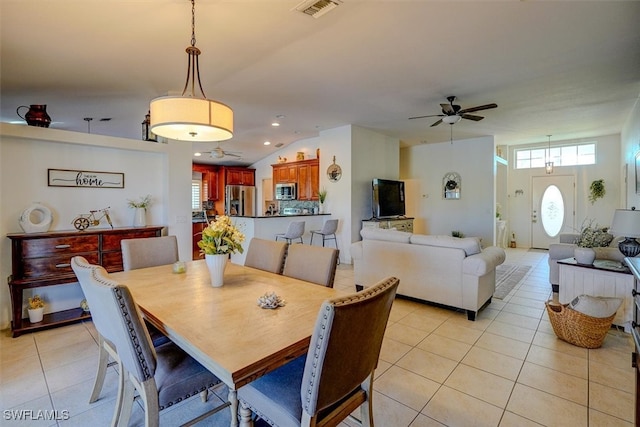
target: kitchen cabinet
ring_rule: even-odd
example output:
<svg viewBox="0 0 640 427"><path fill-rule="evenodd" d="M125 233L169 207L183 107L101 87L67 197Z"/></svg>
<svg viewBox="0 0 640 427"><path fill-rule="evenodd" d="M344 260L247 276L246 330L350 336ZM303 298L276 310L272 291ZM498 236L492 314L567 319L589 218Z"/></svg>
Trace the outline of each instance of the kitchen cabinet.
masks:
<svg viewBox="0 0 640 427"><path fill-rule="evenodd" d="M204 221L200 222L193 222L192 225L193 238L192 239L192 259L195 260L200 259L203 257L200 253L200 249L198 243L202 238L202 231L208 226L207 222Z"/></svg>
<svg viewBox="0 0 640 427"><path fill-rule="evenodd" d="M28 318L23 318L23 290L29 289L77 283L77 279L71 267L70 261L73 256L80 255L87 259L89 263L101 265L109 272L122 271L123 265L120 243L122 239L153 237L160 236L164 227L160 226L147 226L149 227L105 229L78 231L62 231L42 233L19 233L6 235L11 241L12 272L8 282L11 297L12 313L11 329L14 338L24 333L63 325L90 318L90 314L83 311L80 307L46 314L41 322L31 323Z"/></svg>
<svg viewBox="0 0 640 427"><path fill-rule="evenodd" d="M207 198L207 200L217 201L220 197L219 187L218 183L219 179L219 167L217 166L198 164L193 164L192 169L193 171L202 173L202 178L203 186L205 190L205 195Z"/></svg>
<svg viewBox="0 0 640 427"><path fill-rule="evenodd" d="M273 171L273 184L282 183L298 183L298 167L297 162L292 163L272 165Z"/></svg>
<svg viewBox="0 0 640 427"><path fill-rule="evenodd" d="M225 185L236 185L255 186L255 170L246 168L224 168L225 172Z"/></svg>
<svg viewBox="0 0 640 427"><path fill-rule="evenodd" d="M276 164L272 165L273 171L273 184L284 183L297 183L297 200L318 200L319 182L319 159L312 159L281 164Z"/></svg>
<svg viewBox="0 0 640 427"><path fill-rule="evenodd" d="M298 200L318 200L319 184L319 163L317 159L300 162L298 166Z"/></svg>

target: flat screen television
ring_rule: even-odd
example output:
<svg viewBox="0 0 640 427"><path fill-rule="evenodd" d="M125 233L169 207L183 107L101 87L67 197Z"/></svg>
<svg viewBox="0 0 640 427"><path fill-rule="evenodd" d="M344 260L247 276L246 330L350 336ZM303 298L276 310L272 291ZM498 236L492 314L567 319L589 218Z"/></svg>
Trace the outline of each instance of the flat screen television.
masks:
<svg viewBox="0 0 640 427"><path fill-rule="evenodd" d="M372 182L373 196L373 216L376 218L384 218L401 216L405 216L405 193L404 182L400 181L374 178Z"/></svg>

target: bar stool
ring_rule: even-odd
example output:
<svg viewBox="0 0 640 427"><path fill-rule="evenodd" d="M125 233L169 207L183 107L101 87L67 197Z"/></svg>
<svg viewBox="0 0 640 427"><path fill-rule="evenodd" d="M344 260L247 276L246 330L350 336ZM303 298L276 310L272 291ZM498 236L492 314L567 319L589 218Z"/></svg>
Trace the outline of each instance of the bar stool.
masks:
<svg viewBox="0 0 640 427"><path fill-rule="evenodd" d="M293 221L288 225L287 232L283 233L276 234L276 239L281 238L287 241L288 244L291 244L293 239L294 240L300 239L300 243L303 243L302 235L304 234L305 226L305 221Z"/></svg>
<svg viewBox="0 0 640 427"><path fill-rule="evenodd" d="M314 235L317 234L322 236L322 246L325 246L325 240L334 240L335 245L337 250L338 249L336 236L336 232L338 227L338 219L330 219L325 222L321 230L311 230L311 239L310 244L312 244Z"/></svg>

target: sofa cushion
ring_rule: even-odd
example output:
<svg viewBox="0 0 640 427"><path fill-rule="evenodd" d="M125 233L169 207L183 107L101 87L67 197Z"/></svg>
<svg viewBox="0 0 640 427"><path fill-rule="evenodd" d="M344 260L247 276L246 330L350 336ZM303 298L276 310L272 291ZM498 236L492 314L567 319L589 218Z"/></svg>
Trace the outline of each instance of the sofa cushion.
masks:
<svg viewBox="0 0 640 427"><path fill-rule="evenodd" d="M464 238L460 238L444 235L428 235L412 234L409 241L413 244L462 249L467 256L473 255L481 252L481 248L479 239L474 237Z"/></svg>
<svg viewBox="0 0 640 427"><path fill-rule="evenodd" d="M364 240L373 240L388 241L402 243L410 243L410 238L412 234L407 232L403 232L391 229L367 228L363 228L360 233Z"/></svg>

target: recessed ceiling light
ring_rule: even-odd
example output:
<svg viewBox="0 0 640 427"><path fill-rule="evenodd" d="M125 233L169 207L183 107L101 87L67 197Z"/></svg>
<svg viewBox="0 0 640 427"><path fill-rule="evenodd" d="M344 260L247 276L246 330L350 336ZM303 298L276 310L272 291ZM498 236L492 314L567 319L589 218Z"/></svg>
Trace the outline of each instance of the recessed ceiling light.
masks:
<svg viewBox="0 0 640 427"><path fill-rule="evenodd" d="M267 146L271 144L271 142L270 141L266 141L262 144L266 146Z"/></svg>
<svg viewBox="0 0 640 427"><path fill-rule="evenodd" d="M280 126L280 123L274 121L271 125L274 127L276 127Z"/></svg>
<svg viewBox="0 0 640 427"><path fill-rule="evenodd" d="M195 155L193 156L198 157L202 155L202 153L198 152L197 152L193 154Z"/></svg>

